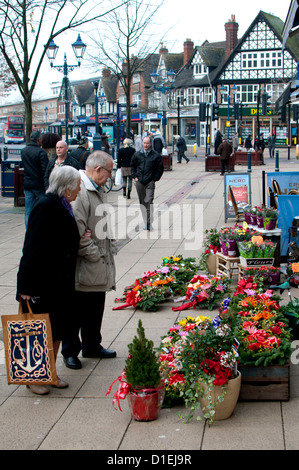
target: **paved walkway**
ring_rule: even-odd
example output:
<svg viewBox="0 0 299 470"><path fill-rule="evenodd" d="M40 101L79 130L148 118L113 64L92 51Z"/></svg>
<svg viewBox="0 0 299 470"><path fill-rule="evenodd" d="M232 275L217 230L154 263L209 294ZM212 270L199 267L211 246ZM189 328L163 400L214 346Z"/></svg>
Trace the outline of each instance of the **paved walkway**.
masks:
<svg viewBox="0 0 299 470"><path fill-rule="evenodd" d="M141 318L147 335L158 346L161 338L176 319L178 314L171 310L172 303L164 304L155 314L132 309L117 311L112 310L115 298L122 295L124 287L130 284L145 271L160 265L162 257L178 254L199 257L201 244L197 234L203 229L214 227L219 228L224 225L223 178L219 173L204 173L204 158L191 157L190 164L173 162L173 171L165 172L162 179L157 185L155 201L159 215L153 232L135 231L137 195L133 189L131 201L124 200L119 192L109 192L109 200L115 210L116 235L120 238L120 251L116 258L117 272L117 290L108 294L103 325L103 346L117 350L117 358L108 360L82 359L83 368L75 372L66 368L60 355L57 364L58 375L69 382L69 388L63 390L53 389L47 397L34 396L25 386L7 386L2 336L0 328L0 449L35 450L133 450L168 451L231 449L280 450L299 449L299 375L298 366L291 366L291 399L287 402L239 402L232 417L228 420L207 426L203 420L184 424L176 415L183 407L162 410L158 420L146 424L131 420L127 400L123 404L123 412L112 408L112 396L106 397L107 388L122 372L127 354L127 345L135 335L138 319ZM0 198L0 314L18 313L15 295L16 275L24 238L24 208L14 208L12 199ZM274 160L270 160L265 153L266 167L252 167L252 186L253 204L261 204L261 170L274 171ZM297 170L299 164L292 149L290 161L285 150L280 152L280 169L287 171ZM189 216L191 210L194 226L188 227ZM164 221L169 214L168 210L174 214L169 223ZM130 222L127 233L124 228L126 220ZM245 167L236 167L241 171L246 171ZM235 221L229 220L227 225L232 225Z"/></svg>

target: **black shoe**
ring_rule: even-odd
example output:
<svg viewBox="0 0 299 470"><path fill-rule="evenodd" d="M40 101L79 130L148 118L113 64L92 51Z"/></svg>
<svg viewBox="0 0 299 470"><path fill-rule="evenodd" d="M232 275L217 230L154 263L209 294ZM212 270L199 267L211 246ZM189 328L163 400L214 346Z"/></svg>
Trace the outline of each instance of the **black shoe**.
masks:
<svg viewBox="0 0 299 470"><path fill-rule="evenodd" d="M64 357L63 360L66 366L67 367L71 369L80 369L82 366L80 360L76 357L70 356L72 357Z"/></svg>
<svg viewBox="0 0 299 470"><path fill-rule="evenodd" d="M93 352L86 352L88 353L82 352L82 356L85 358L112 358L116 357L116 353L115 351L103 348Z"/></svg>
<svg viewBox="0 0 299 470"><path fill-rule="evenodd" d="M186 164L189 163L190 160L188 159L186 162Z"/></svg>
<svg viewBox="0 0 299 470"><path fill-rule="evenodd" d="M132 191L128 191L127 195L127 199L130 199L130 192Z"/></svg>
<svg viewBox="0 0 299 470"><path fill-rule="evenodd" d="M149 231L151 231L152 228L150 223L147 223L147 225L146 229Z"/></svg>

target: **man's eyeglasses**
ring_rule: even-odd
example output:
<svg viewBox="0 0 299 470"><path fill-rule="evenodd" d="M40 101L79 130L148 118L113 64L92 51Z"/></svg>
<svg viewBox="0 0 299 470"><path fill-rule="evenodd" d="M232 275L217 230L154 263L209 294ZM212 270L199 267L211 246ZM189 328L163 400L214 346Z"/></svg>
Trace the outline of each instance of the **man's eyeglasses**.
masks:
<svg viewBox="0 0 299 470"><path fill-rule="evenodd" d="M112 169L110 170L104 167L100 167L105 170L110 174L112 174Z"/></svg>

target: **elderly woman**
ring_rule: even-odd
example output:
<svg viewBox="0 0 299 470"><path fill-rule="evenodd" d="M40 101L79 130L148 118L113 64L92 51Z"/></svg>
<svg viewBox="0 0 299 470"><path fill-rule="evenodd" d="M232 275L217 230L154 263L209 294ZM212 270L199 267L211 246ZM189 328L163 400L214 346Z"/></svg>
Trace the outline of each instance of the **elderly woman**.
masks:
<svg viewBox="0 0 299 470"><path fill-rule="evenodd" d="M118 163L117 168L121 168L122 176L122 182L123 194L124 198L127 194L127 199L130 199L130 195L132 187L131 166L131 160L136 150L131 146L132 141L126 137L124 140L124 147L119 150Z"/></svg>
<svg viewBox="0 0 299 470"><path fill-rule="evenodd" d="M45 195L37 202L30 215L17 277L17 299L22 301L22 299L32 301L31 306L34 313L49 313L52 331L55 359L59 348L60 342L64 337L67 327L72 315L75 291L75 270L80 238L77 226L70 203L75 200L80 189L81 179L79 171L70 166L56 167L50 174L49 187ZM49 389L44 385L30 385L31 392L41 395L49 393ZM69 385L59 378L57 388L64 388Z"/></svg>

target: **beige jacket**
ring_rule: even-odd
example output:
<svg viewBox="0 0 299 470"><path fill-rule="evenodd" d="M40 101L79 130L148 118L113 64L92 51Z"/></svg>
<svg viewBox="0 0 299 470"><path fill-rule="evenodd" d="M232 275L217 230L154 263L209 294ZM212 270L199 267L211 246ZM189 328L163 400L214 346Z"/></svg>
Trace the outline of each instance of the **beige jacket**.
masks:
<svg viewBox="0 0 299 470"><path fill-rule="evenodd" d="M101 189L98 191L83 170L80 170L81 176L81 189L72 205L80 236L80 245L78 255L76 270L76 290L81 291L90 292L107 291L115 289L115 265L113 255L116 255L116 242L112 239L110 225L109 213L108 209L105 192ZM91 230L91 239L84 236L87 229Z"/></svg>

